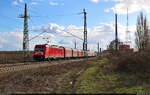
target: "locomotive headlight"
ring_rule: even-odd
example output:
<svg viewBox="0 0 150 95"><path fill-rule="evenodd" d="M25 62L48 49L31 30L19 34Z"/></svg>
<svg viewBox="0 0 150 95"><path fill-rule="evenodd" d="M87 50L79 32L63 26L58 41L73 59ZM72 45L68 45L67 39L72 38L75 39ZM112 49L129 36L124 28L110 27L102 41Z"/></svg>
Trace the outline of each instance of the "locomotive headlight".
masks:
<svg viewBox="0 0 150 95"><path fill-rule="evenodd" d="M35 52L35 54L39 54L43 55L45 53L41 52Z"/></svg>
<svg viewBox="0 0 150 95"><path fill-rule="evenodd" d="M38 52L33 53L36 54L38 54Z"/></svg>
<svg viewBox="0 0 150 95"><path fill-rule="evenodd" d="M42 52L41 52L40 51L41 55L45 54Z"/></svg>

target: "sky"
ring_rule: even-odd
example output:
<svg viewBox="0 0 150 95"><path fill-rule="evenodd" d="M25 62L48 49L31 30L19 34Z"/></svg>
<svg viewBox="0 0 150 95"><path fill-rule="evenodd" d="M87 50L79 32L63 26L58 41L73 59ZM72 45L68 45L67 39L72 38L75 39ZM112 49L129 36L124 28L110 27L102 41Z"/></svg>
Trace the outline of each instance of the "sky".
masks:
<svg viewBox="0 0 150 95"><path fill-rule="evenodd" d="M115 31L114 26L114 14L117 13L118 15L118 27L119 39L123 42L125 42L125 36L127 25L126 27L127 19L126 21L127 13L127 9L128 7L129 23L129 28L131 40L132 42L130 47L135 48L134 40L135 38L134 34L136 30L136 25L137 17L141 11L147 16L148 22L150 19L150 1L148 0L0 0L0 51L7 51L22 50L23 34L24 23L24 19L18 17L22 14L24 14L24 6L26 2L28 6L28 13L29 17L28 22L29 35L30 43L29 41L30 50L33 50L36 44L45 44L48 40L50 45L59 45L71 48L74 48L74 44L76 41L78 49L82 49L83 39L83 10L85 8L87 15L88 40L88 50L97 51L97 44L99 41L100 46L103 50L107 48L107 46L114 38Z"/></svg>

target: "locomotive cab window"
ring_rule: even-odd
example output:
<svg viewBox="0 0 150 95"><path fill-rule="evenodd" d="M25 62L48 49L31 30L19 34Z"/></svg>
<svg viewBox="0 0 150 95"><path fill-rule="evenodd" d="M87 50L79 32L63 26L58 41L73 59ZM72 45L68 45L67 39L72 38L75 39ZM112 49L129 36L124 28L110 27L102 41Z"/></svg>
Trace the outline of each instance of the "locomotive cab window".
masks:
<svg viewBox="0 0 150 95"><path fill-rule="evenodd" d="M44 46L36 46L35 49L35 51L44 51Z"/></svg>

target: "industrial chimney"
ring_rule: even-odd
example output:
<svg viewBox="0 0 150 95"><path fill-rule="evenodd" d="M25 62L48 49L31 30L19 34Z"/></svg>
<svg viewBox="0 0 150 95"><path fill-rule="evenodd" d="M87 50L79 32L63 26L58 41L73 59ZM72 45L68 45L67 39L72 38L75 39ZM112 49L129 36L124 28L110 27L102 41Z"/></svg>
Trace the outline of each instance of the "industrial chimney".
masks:
<svg viewBox="0 0 150 95"><path fill-rule="evenodd" d="M118 50L118 37L117 24L117 12L115 15L115 48L117 52Z"/></svg>

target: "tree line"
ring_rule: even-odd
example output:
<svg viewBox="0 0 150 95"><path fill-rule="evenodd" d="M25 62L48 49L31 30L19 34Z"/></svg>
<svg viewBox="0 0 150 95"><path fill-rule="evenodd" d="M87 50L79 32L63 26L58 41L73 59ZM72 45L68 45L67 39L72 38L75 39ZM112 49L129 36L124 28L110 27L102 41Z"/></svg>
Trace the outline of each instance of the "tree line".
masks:
<svg viewBox="0 0 150 95"><path fill-rule="evenodd" d="M148 49L150 45L150 40L149 36L150 38L149 28L148 21L146 17L146 15L145 17L141 11L139 15L137 18L136 30L135 35L135 42L136 46L139 51L144 50L148 50Z"/></svg>

